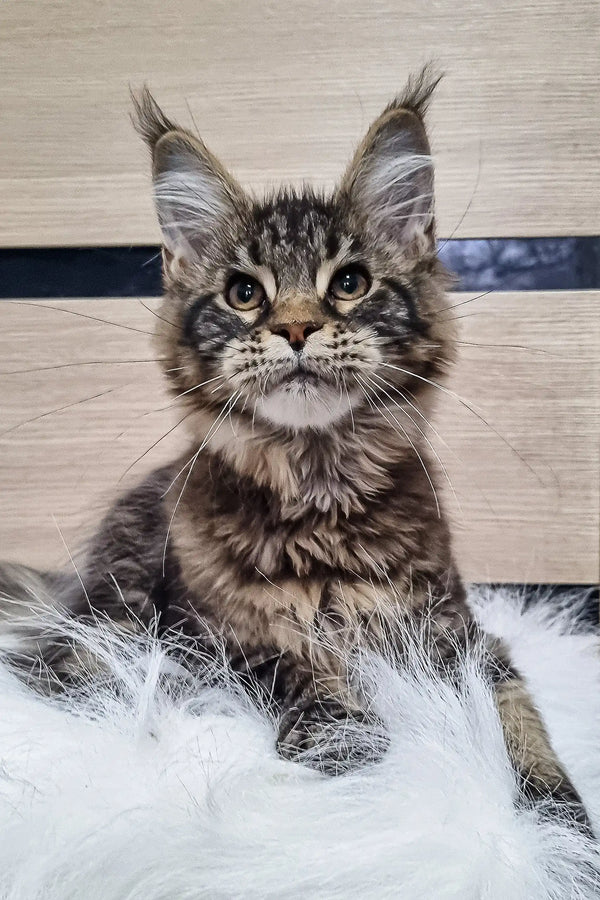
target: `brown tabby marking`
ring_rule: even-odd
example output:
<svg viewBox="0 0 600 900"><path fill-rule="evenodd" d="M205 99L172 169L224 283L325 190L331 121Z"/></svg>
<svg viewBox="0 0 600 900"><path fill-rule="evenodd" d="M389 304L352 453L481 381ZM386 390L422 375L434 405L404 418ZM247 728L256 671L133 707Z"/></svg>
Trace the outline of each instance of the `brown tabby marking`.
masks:
<svg viewBox="0 0 600 900"><path fill-rule="evenodd" d="M434 661L450 675L457 650L475 637L477 632L453 558L449 530L440 505L427 428L435 394L454 355L454 326L446 312L448 278L436 256L432 163L423 118L434 85L423 73L373 124L332 196L283 189L261 201L250 197L197 137L169 122L147 91L136 100L137 123L151 150L157 212L164 235L164 302L158 318L157 341L170 387L189 413L190 448L183 458L154 474L114 505L91 543L78 580L45 577L47 592L78 615L97 609L120 621L147 623L157 615L161 629L176 628L210 643L206 625L226 642L234 665L265 686L281 714L280 750L291 757L315 745L330 722L369 715L348 685L339 654L363 645L380 649L394 639L389 619L429 622ZM511 757L532 796L552 795L570 805L577 820L586 821L581 802L562 769L522 682L498 647L497 701ZM39 636L28 644L30 653L46 655L56 671L71 671L76 662L68 648L57 649ZM325 771L339 771L343 758L319 761ZM5 593L20 593L13 572Z"/></svg>

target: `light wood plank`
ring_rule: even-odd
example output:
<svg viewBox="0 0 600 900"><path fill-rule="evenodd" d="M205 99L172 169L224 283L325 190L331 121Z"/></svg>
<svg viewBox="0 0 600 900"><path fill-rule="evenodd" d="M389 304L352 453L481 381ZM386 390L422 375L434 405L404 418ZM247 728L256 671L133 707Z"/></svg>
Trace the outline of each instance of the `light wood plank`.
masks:
<svg viewBox="0 0 600 900"><path fill-rule="evenodd" d="M600 432L600 292L494 293L458 308L462 330L461 359L449 386L481 411L491 428L453 399L441 394L435 425L454 453L438 445L463 509L460 511L448 490L447 503L454 522L457 551L464 574L471 580L593 583L599 579L599 497L598 440ZM0 557L52 567L66 558L58 527L72 550L81 543L113 496L181 449L183 436L174 431L126 474L127 468L177 420L176 409L157 411L167 403L157 365L150 362L113 364L109 361L150 359L154 356L148 334L156 320L137 300L0 302L0 418L2 430L15 429L0 436L0 491L3 513L0 523ZM57 311L55 306L140 329L142 333ZM9 375L11 371L65 364L69 367ZM515 447L511 450L492 428Z"/></svg>
<svg viewBox="0 0 600 900"><path fill-rule="evenodd" d="M312 0L273 4L267 0L181 0L176 6L157 0L122 3L91 0L5 0L0 6L0 98L3 138L0 149L0 246L140 244L159 240L151 205L145 154L128 121L128 87L148 80L168 112L191 125L189 107L209 144L234 168L245 183L259 188L269 181L312 179L331 184L369 122L424 59L435 59L448 74L431 112L432 138L437 163L441 236L484 236L594 234L598 227L600 110L598 37L600 8L595 0L546 0L504 4L489 0L440 0L430 7L414 0L349 0L328 5Z"/></svg>

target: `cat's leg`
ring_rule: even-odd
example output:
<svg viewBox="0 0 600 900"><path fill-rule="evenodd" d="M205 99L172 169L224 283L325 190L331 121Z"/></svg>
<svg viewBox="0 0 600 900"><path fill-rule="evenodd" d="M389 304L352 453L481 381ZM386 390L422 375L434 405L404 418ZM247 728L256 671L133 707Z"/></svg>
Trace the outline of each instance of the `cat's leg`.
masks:
<svg viewBox="0 0 600 900"><path fill-rule="evenodd" d="M336 679L329 677L319 679L317 673L291 666L286 673L287 686L281 703L277 743L278 752L285 758L296 761L329 775L339 775L376 761L384 754L388 743L379 720L373 713L361 706L350 690L343 675Z"/></svg>
<svg viewBox="0 0 600 900"><path fill-rule="evenodd" d="M285 758L302 763L329 775L339 775L363 766L380 758L386 750L386 744L376 726L363 711L357 708L350 711L347 705L332 696L320 696L309 690L285 709L279 724L277 747L279 753ZM372 736L368 741L365 736L372 731Z"/></svg>
<svg viewBox="0 0 600 900"><path fill-rule="evenodd" d="M554 751L547 730L522 678L510 663L506 649L498 642L494 642L494 682L495 698L510 759L519 777L522 796L536 803L548 801L558 804L568 818L574 821L592 836L592 829L583 802Z"/></svg>
<svg viewBox="0 0 600 900"><path fill-rule="evenodd" d="M435 610L426 623L425 640L432 658L442 673L453 678L456 665L467 651L483 642L487 645L490 678L493 684L495 699L510 760L519 778L521 795L534 803L550 802L558 805L566 816L591 834L590 823L582 801L553 748L546 728L521 675L512 664L508 649L500 639L485 638L465 603L451 604L444 601L435 605Z"/></svg>

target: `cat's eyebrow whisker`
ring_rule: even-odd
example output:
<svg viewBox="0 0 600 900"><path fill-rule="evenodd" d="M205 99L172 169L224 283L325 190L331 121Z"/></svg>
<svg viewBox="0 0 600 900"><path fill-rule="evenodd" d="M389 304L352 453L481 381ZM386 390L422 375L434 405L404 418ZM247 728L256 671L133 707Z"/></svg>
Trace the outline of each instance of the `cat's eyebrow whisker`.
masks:
<svg viewBox="0 0 600 900"><path fill-rule="evenodd" d="M421 427L409 413L392 397L390 393L383 388L379 388L376 382L368 376L363 376L377 389L388 398L391 403L410 420L417 429L425 441L436 458L441 468L451 490L458 508L462 514L462 507L457 494L446 467L438 452L426 434Z"/></svg>
<svg viewBox="0 0 600 900"><path fill-rule="evenodd" d="M428 384L450 397L460 404L475 416L493 432L522 462L532 473L536 478L540 484L543 484L541 478L532 466L512 444L508 440L504 435L500 432L489 422L485 418L481 413L463 398L450 389L442 385L427 378L402 367L397 366L386 362L382 362L383 367L390 368Z"/></svg>
<svg viewBox="0 0 600 900"><path fill-rule="evenodd" d="M173 509L169 522L164 542L162 562L162 573L164 578L166 567L166 558L168 543L174 518L190 478L196 462L201 452L206 446L213 435L217 433L229 411L235 404L241 394L241 390L238 390L229 398L211 426L196 452L190 460L178 474L175 479L163 494L163 498L171 488L184 469L189 466L189 469L178 497Z"/></svg>
<svg viewBox="0 0 600 900"><path fill-rule="evenodd" d="M396 422L399 428L395 428L383 411L386 405L382 403L381 407L378 407L370 395L368 385L360 380L360 376L354 375L357 382L363 389L363 393L374 410L378 412L387 423L399 436L403 436L408 441L416 455L424 471L434 496L438 518L441 518L441 509L438 497L437 492L425 463L422 457L411 438L398 420L392 413L392 417Z"/></svg>

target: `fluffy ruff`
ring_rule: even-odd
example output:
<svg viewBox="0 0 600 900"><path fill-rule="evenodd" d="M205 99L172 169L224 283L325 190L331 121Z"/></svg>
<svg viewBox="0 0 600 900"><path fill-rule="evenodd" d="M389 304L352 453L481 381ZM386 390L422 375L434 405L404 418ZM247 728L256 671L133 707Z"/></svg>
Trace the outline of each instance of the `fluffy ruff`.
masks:
<svg viewBox="0 0 600 900"><path fill-rule="evenodd" d="M380 659L362 660L359 674L391 736L390 749L380 762L354 773L331 779L275 755L275 724L222 673L217 680L200 664L193 678L176 660L175 651L148 637L141 640L100 627L76 626L76 640L102 659L111 677L93 678L65 696L46 700L24 687L4 664L1 668L0 762L0 896L5 900L185 900L189 898L402 898L406 900L559 900L600 897L600 861L596 845L543 809L515 807L517 792L490 691L476 649L462 661L461 677L453 687L438 680L416 647L402 672ZM557 612L541 602L526 609L516 595L489 591L471 597L485 631L505 638L544 716L557 751L584 800L596 830L600 834L600 659L598 637L578 625L576 607Z"/></svg>

